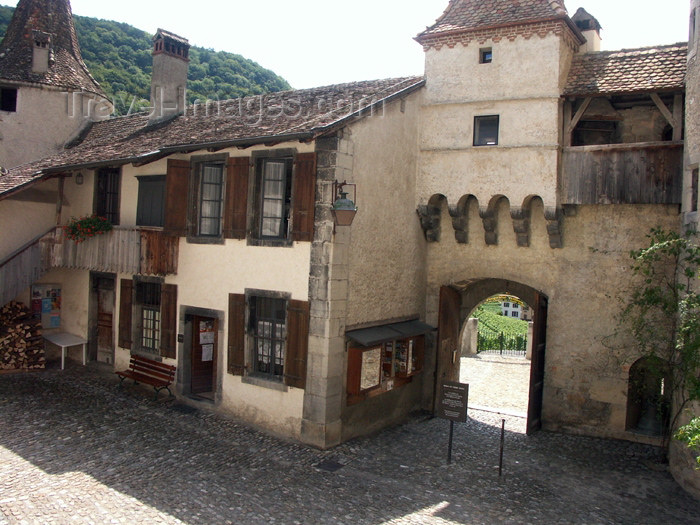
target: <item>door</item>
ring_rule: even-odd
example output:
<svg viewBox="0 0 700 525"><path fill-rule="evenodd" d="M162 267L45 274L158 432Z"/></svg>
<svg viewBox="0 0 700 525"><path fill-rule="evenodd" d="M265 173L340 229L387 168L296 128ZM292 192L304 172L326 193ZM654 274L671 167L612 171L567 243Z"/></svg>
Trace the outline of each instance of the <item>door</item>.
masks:
<svg viewBox="0 0 700 525"><path fill-rule="evenodd" d="M542 421L543 387L544 383L547 312L548 306L546 297L536 292L535 295L536 298L534 307L535 315L535 319L533 329L533 336L534 340L531 364L529 401L528 408L527 433L529 435L541 429L542 425Z"/></svg>
<svg viewBox="0 0 700 525"><path fill-rule="evenodd" d="M459 357L458 353L460 325L461 294L452 288L445 286L440 288L437 357L437 363L435 393L435 402L437 402L437 390L443 381L459 381Z"/></svg>
<svg viewBox="0 0 700 525"><path fill-rule="evenodd" d="M217 339L218 327L218 319L200 316L193 316L192 331L191 376L191 393L195 394L200 393L208 393L214 391L214 376L218 343Z"/></svg>
<svg viewBox="0 0 700 525"><path fill-rule="evenodd" d="M105 363L114 364L114 340L113 321L115 302L115 279L108 277L97 277L96 289L97 293L97 360Z"/></svg>

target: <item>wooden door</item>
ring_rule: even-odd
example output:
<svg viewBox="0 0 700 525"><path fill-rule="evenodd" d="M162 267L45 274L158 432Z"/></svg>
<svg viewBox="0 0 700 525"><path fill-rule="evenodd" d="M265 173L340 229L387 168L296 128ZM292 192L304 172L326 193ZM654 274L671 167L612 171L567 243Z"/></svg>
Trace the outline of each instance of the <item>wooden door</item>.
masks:
<svg viewBox="0 0 700 525"><path fill-rule="evenodd" d="M218 319L198 316L193 316L192 333L191 370L191 394L214 392L214 374L216 362L217 346Z"/></svg>
<svg viewBox="0 0 700 525"><path fill-rule="evenodd" d="M97 359L102 362L114 364L114 340L113 321L115 302L115 282L114 278L104 277L97 277Z"/></svg>
<svg viewBox="0 0 700 525"><path fill-rule="evenodd" d="M459 381L459 357L458 352L460 325L461 294L452 288L445 286L440 289L438 333L436 391L443 381Z"/></svg>
<svg viewBox="0 0 700 525"><path fill-rule="evenodd" d="M533 336L534 340L531 364L530 387L528 410L527 430L527 434L531 434L541 429L542 425L542 412L545 363L546 335L547 313L548 306L546 297L536 292L536 302L534 306L535 317L533 329Z"/></svg>

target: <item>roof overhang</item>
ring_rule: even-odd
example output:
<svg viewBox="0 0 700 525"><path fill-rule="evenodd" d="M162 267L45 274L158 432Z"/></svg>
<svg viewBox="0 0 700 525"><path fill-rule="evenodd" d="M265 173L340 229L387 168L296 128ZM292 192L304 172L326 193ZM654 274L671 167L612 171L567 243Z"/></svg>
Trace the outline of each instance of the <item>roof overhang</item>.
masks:
<svg viewBox="0 0 700 525"><path fill-rule="evenodd" d="M368 347L376 345L383 342L423 335L437 329L419 320L412 320L359 329L346 332L346 336L353 341L363 346Z"/></svg>

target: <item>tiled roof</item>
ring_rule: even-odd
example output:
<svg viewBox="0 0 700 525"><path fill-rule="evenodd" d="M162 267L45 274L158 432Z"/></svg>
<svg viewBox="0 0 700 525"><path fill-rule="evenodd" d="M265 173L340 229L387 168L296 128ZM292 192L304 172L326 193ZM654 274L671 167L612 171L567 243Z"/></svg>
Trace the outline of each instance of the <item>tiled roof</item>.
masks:
<svg viewBox="0 0 700 525"><path fill-rule="evenodd" d="M106 97L104 93L97 82L92 77L82 59L73 22L69 0L20 0L9 24L4 38L0 44L0 79L19 82L36 83L74 90L83 90ZM45 73L32 73L33 49L34 45L33 30L51 34L51 46L55 61Z"/></svg>
<svg viewBox="0 0 700 525"><path fill-rule="evenodd" d="M148 115L137 114L94 123L79 143L51 157L13 168L5 175L0 177L0 196L54 173L76 166L117 165L137 161L151 161L173 153L237 145L249 145L286 140L312 139L354 118L372 115L372 110L381 114L382 105L376 103L409 93L423 85L423 77L408 77L342 84L310 89L288 91L229 100L210 105L208 114L203 106L189 106L186 114L152 126L148 125Z"/></svg>
<svg viewBox="0 0 700 525"><path fill-rule="evenodd" d="M601 95L663 91L684 89L687 60L687 43L679 43L670 45L649 47L608 52L600 52L580 54L574 56L563 95Z"/></svg>
<svg viewBox="0 0 700 525"><path fill-rule="evenodd" d="M418 35L418 41L423 37L435 36L442 33L473 30L527 22L532 22L557 18L567 18L567 13L563 0L451 0L447 8L443 14L434 24Z"/></svg>

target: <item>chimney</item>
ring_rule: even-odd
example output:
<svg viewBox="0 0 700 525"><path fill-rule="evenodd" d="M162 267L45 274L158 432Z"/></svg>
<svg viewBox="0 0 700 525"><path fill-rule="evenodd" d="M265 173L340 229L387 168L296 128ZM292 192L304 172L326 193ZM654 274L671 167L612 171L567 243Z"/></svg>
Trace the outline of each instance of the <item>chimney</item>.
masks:
<svg viewBox="0 0 700 525"><path fill-rule="evenodd" d="M32 68L32 73L44 73L48 71L50 65L53 65L53 50L51 44L51 34L38 30L32 30L33 49Z"/></svg>
<svg viewBox="0 0 700 525"><path fill-rule="evenodd" d="M571 19L581 32L586 40L586 43L580 47L579 52L582 53L595 52L600 51L601 43L600 31L601 27L596 18L591 15L583 8L579 8Z"/></svg>
<svg viewBox="0 0 700 525"><path fill-rule="evenodd" d="M151 90L151 102L153 106L149 121L150 124L184 112L186 105L186 88L189 60L188 55L190 46L188 40L159 28L153 38L153 60Z"/></svg>

